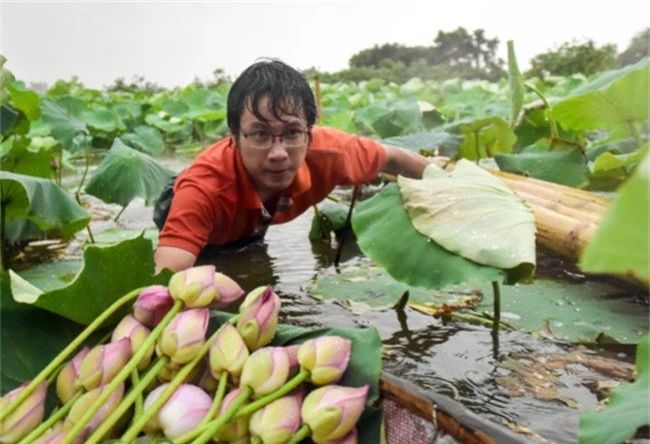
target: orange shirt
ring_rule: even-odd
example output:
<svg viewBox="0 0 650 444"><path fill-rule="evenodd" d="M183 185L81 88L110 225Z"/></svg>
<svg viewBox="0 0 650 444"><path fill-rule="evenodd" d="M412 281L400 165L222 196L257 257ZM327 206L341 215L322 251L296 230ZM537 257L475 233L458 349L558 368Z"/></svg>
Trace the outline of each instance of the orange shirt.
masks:
<svg viewBox="0 0 650 444"><path fill-rule="evenodd" d="M207 245L223 245L252 234L254 230L262 224L262 202L255 190L232 138L228 137L205 149L186 170L180 174L174 185L174 196L168 217L159 237L159 245L181 248L196 255ZM290 197L292 204L283 211L276 213L270 223L275 224L286 222L296 218L311 206L323 200L336 186L365 183L375 178L384 164L386 155L383 147L371 139L348 134L332 128L314 127L305 160L298 170L292 183L281 195Z"/></svg>

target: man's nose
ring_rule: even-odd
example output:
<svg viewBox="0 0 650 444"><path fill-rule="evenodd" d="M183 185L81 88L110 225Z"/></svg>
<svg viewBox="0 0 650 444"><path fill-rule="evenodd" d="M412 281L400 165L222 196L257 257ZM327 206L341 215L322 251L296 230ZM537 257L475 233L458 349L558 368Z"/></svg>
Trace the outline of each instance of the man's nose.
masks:
<svg viewBox="0 0 650 444"><path fill-rule="evenodd" d="M273 158L280 158L287 157L288 153L282 141L282 136L273 136L272 142L269 150L268 157Z"/></svg>

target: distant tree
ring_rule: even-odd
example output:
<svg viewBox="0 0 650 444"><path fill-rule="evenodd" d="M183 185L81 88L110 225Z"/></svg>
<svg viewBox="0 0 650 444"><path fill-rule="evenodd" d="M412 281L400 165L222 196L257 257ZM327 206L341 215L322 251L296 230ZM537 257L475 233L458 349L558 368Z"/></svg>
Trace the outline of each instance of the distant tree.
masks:
<svg viewBox="0 0 650 444"><path fill-rule="evenodd" d="M381 46L377 45L371 48L365 49L355 54L350 58L349 63L350 68L373 67L378 68L383 60L388 59L402 62L405 66L409 66L417 60L431 58L432 49L420 46L413 47L409 47L395 43L387 43Z"/></svg>
<svg viewBox="0 0 650 444"><path fill-rule="evenodd" d="M599 47L590 39L582 43L577 41L565 42L556 49L535 56L531 61L531 69L525 73L526 77L536 76L542 78L551 75L565 76L580 73L587 76L609 69L615 68L617 64L616 56L617 48L615 44L606 44L601 47Z"/></svg>
<svg viewBox="0 0 650 444"><path fill-rule="evenodd" d="M129 83L122 77L117 78L112 85L105 87L106 91L119 92L117 91L126 92L133 92L137 91L149 94L155 93L164 90L161 86L155 83L147 81L142 75L134 75Z"/></svg>
<svg viewBox="0 0 650 444"><path fill-rule="evenodd" d="M636 34L627 48L623 52L618 55L617 59L620 67L635 63L645 57L650 56L650 28L646 28L645 30Z"/></svg>
<svg viewBox="0 0 650 444"><path fill-rule="evenodd" d="M495 55L499 44L498 38L486 39L484 29L477 29L471 35L464 27L460 27L454 31L449 32L439 31L434 41L434 49L435 55L434 64L447 63L451 66L468 67L473 68L472 72L480 78L491 80L496 80L502 76L504 72L502 67L504 62Z"/></svg>

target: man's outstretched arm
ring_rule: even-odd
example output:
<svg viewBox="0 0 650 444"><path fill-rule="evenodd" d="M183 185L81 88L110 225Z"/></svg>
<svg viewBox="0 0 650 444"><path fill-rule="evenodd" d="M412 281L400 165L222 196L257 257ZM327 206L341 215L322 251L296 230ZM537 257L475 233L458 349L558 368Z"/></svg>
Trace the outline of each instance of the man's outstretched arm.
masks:
<svg viewBox="0 0 650 444"><path fill-rule="evenodd" d="M157 274L165 268L167 268L175 272L189 268L194 265L197 256L181 248L164 246L159 246L154 253L154 260L156 265L155 272Z"/></svg>
<svg viewBox="0 0 650 444"><path fill-rule="evenodd" d="M417 179L421 178L424 170L429 163L435 163L442 168L449 158L441 157L426 158L414 152L401 148L388 145L384 145L386 153L386 159L383 167L381 171L388 174L395 175L400 175Z"/></svg>

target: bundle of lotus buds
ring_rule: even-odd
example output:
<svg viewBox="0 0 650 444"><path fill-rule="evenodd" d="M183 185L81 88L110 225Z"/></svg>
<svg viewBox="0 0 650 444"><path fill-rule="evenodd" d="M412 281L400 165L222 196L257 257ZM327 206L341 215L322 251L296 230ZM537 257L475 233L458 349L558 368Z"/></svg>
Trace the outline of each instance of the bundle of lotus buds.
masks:
<svg viewBox="0 0 650 444"><path fill-rule="evenodd" d="M180 444L214 442L279 444L300 442L307 438L316 443L357 443L356 424L364 410L369 386L353 387L337 385L349 365L352 340L337 336L321 336L298 345L282 347L269 345L277 331L280 299L270 286L256 288L247 294L239 306L239 311L207 338L211 309L227 306L246 295L237 283L211 266L198 266L173 275L167 287L158 285L136 290L120 298L74 340L34 379L0 398L0 443L99 443L111 439L130 444L143 436L158 437ZM133 310L118 323L108 341L92 347L84 346L91 334L124 305L133 302ZM56 387L57 407L45 419L45 403L50 382Z"/></svg>

